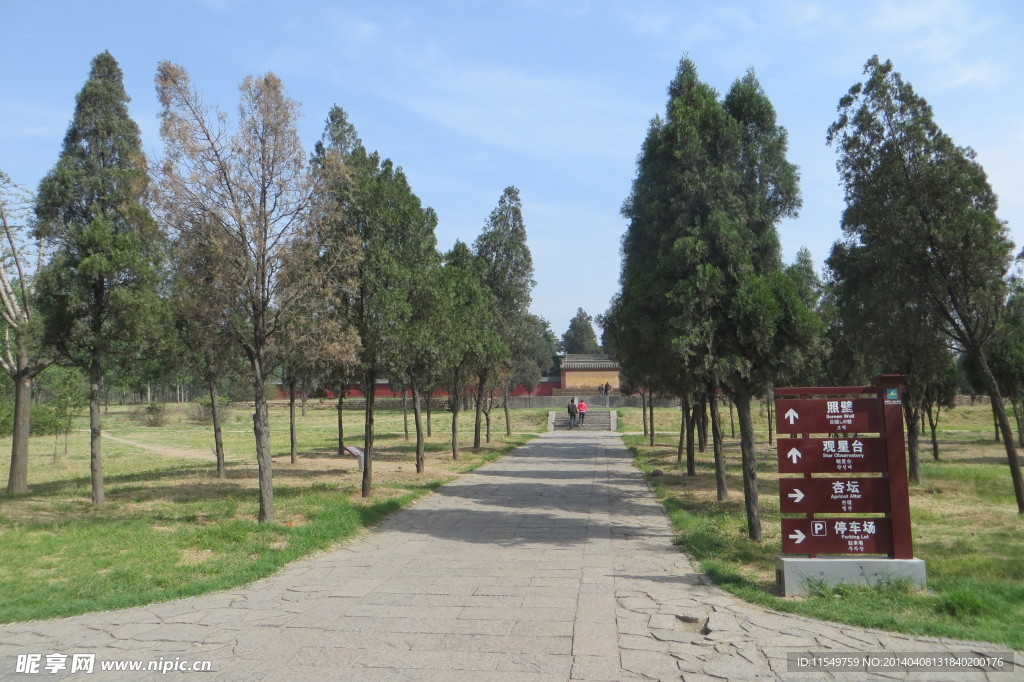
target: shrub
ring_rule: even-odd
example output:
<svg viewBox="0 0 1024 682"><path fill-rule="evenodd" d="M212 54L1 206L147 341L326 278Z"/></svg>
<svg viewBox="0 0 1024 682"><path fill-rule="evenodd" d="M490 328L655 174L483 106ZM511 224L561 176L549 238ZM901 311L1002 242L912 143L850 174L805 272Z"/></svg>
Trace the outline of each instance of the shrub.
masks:
<svg viewBox="0 0 1024 682"><path fill-rule="evenodd" d="M49 435L55 435L65 432L58 410L46 405L33 405L31 409L31 429L30 434L34 436ZM13 401L0 401L0 436L7 437L11 436L13 432L14 416L14 406Z"/></svg>
<svg viewBox="0 0 1024 682"><path fill-rule="evenodd" d="M212 422L213 414L212 416L211 401L209 396L203 396L192 402L189 411L189 419L195 423L200 424L208 424ZM218 411L222 421L226 421L230 414L230 407L231 403L228 397L218 396Z"/></svg>
<svg viewBox="0 0 1024 682"><path fill-rule="evenodd" d="M154 403L147 404L145 411L145 418L144 422L147 426L158 427L166 425L167 418L166 411L166 406L162 403Z"/></svg>

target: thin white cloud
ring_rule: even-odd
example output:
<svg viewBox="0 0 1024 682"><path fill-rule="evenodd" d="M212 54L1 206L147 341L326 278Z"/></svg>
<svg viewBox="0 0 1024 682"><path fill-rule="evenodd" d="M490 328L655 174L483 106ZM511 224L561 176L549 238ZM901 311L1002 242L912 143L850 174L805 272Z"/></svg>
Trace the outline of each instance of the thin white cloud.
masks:
<svg viewBox="0 0 1024 682"><path fill-rule="evenodd" d="M519 68L494 64L471 64L451 58L437 50L428 54L402 57L407 70L401 87L381 87L379 96L394 99L396 104L407 107L437 124L496 147L511 149L524 154L547 157L568 154L578 154L617 158L632 158L636 151L623 145L623 139L628 138L629 124L618 103L610 107L607 92L597 92L597 87L569 77L535 74Z"/></svg>
<svg viewBox="0 0 1024 682"><path fill-rule="evenodd" d="M1002 67L987 61L983 61L972 64L955 65L950 72L948 82L948 88L952 89L967 85L974 85L985 88L994 88L998 86L1002 76Z"/></svg>
<svg viewBox="0 0 1024 682"><path fill-rule="evenodd" d="M845 13L842 5L830 4L819 2L810 2L803 0L791 0L782 4L778 9L778 15L788 24L792 26L817 31L824 29L833 29L842 25Z"/></svg>
<svg viewBox="0 0 1024 682"><path fill-rule="evenodd" d="M990 61L974 56L979 45L990 45L999 39L1000 26L982 6L962 0L921 0L913 2L887 0L877 4L873 11L866 13L864 30L876 33L899 45L902 59L917 62L922 69L930 71L929 88L950 89L968 86L992 87L1001 79L1000 70Z"/></svg>

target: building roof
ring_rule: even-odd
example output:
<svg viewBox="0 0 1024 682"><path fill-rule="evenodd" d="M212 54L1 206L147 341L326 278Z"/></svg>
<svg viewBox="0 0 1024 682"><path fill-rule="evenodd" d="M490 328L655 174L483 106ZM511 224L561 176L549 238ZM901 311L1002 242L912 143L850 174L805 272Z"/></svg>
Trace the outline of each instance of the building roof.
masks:
<svg viewBox="0 0 1024 682"><path fill-rule="evenodd" d="M561 363L562 370L601 370L618 371L621 369L618 363L610 359L609 355L605 354L567 354Z"/></svg>

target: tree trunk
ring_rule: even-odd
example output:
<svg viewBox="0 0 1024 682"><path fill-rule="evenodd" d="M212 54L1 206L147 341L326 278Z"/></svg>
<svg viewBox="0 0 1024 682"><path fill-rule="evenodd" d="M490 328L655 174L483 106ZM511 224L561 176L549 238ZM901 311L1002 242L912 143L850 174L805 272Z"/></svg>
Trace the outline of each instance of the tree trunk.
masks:
<svg viewBox="0 0 1024 682"><path fill-rule="evenodd" d="M756 451L755 434L751 411L751 395L745 390L741 388L736 391L735 400L736 410L739 416L741 433L740 440L742 460L744 495L749 537L752 541L760 543L763 539L759 508L759 494L757 486Z"/></svg>
<svg viewBox="0 0 1024 682"><path fill-rule="evenodd" d="M941 409L939 405L932 403L927 406L927 415L930 429L932 445L933 457L935 461L939 461L939 450L937 438L937 426Z"/></svg>
<svg viewBox="0 0 1024 682"><path fill-rule="evenodd" d="M712 430L712 439L714 454L717 500L724 501L728 498L728 491L726 481L722 436L717 400L717 388L710 388L708 395L708 405Z"/></svg>
<svg viewBox="0 0 1024 682"><path fill-rule="evenodd" d="M505 419L506 429L506 437L512 437L511 422L511 416L509 404L509 394L506 392L504 396L503 403L503 407Z"/></svg>
<svg viewBox="0 0 1024 682"><path fill-rule="evenodd" d="M213 424L214 437L215 441L215 454L218 478L223 480L227 478L226 473L225 455L223 443L217 386L215 379L212 378L208 380L209 391L211 400L211 416Z"/></svg>
<svg viewBox="0 0 1024 682"><path fill-rule="evenodd" d="M94 360L89 368L90 394L89 402L90 422L90 466L92 493L92 502L99 507L105 505L105 493L102 469L101 424L100 404L101 394L102 372L98 362Z"/></svg>
<svg viewBox="0 0 1024 682"><path fill-rule="evenodd" d="M1022 413L1022 402L1020 398L1011 398L1011 402L1014 412L1018 435L1017 445L1024 448L1024 413Z"/></svg>
<svg viewBox="0 0 1024 682"><path fill-rule="evenodd" d="M401 392L403 416L404 440L409 442L410 436L408 418L407 397L405 388L403 388Z"/></svg>
<svg viewBox="0 0 1024 682"><path fill-rule="evenodd" d="M297 463L297 448L296 425L296 390L295 392L296 381L292 378L289 382L289 423L290 445L290 460L292 464Z"/></svg>
<svg viewBox="0 0 1024 682"><path fill-rule="evenodd" d="M299 396L301 409L301 416L304 418L308 415L306 410L307 406L308 391L304 383L303 391L302 389Z"/></svg>
<svg viewBox="0 0 1024 682"><path fill-rule="evenodd" d="M650 446L655 446L655 423L654 416L653 393L649 393L648 396L649 409L648 407L650 430Z"/></svg>
<svg viewBox="0 0 1024 682"><path fill-rule="evenodd" d="M453 396L450 402L452 410L451 435L451 440L452 456L453 460L459 460L459 416L461 408L461 403L460 396Z"/></svg>
<svg viewBox="0 0 1024 682"><path fill-rule="evenodd" d="M708 402L706 398L702 398L699 402L699 410L697 423L698 437L698 448L700 453L706 453L708 445Z"/></svg>
<svg viewBox="0 0 1024 682"><path fill-rule="evenodd" d="M775 425L774 418L774 399L770 394L767 400L768 437L769 446L774 444L774 429Z"/></svg>
<svg viewBox="0 0 1024 682"><path fill-rule="evenodd" d="M482 406L483 397L487 374L482 372L478 377L479 381L476 394L475 420L474 429L474 449L481 449Z"/></svg>
<svg viewBox="0 0 1024 682"><path fill-rule="evenodd" d="M975 356L982 372L982 377L989 395L993 411L1002 434L1004 445L1007 455L1018 508L1018 513L1024 515L1024 481L1011 427L1003 405L1003 401L996 381L988 365L986 355L982 352L976 352Z"/></svg>
<svg viewBox="0 0 1024 682"><path fill-rule="evenodd" d="M421 395L415 385L412 388L413 407L416 437L416 470L419 475L425 472L425 445L424 430L422 416Z"/></svg>
<svg viewBox="0 0 1024 682"><path fill-rule="evenodd" d="M376 372L372 371L367 375L364 393L366 402L365 409L364 440L364 466L362 474L362 484L361 493L363 498L367 498L371 495L372 475L372 453L374 433L374 419Z"/></svg>
<svg viewBox="0 0 1024 682"><path fill-rule="evenodd" d="M337 407L338 448L338 456L345 456L346 453L344 443L344 428L343 421L345 389L343 386L339 393Z"/></svg>
<svg viewBox="0 0 1024 682"><path fill-rule="evenodd" d="M683 460L686 433L689 420L689 406L687 398L683 397L680 400L680 426L679 439L677 449L677 464L681 464Z"/></svg>
<svg viewBox="0 0 1024 682"><path fill-rule="evenodd" d="M253 424L259 475L259 505L258 522L263 523L274 523L274 508L272 470L272 455L271 451L268 407L265 392L265 383L261 369L258 365L255 369L254 392L254 405Z"/></svg>
<svg viewBox="0 0 1024 682"><path fill-rule="evenodd" d="M643 430L645 438L649 435L649 431L647 415L647 405L645 392L641 391L640 393L642 408L642 412Z"/></svg>
<svg viewBox="0 0 1024 682"><path fill-rule="evenodd" d="M426 424L426 429L427 437L432 437L432 408L431 401L432 403L433 389L426 394L426 413L427 417Z"/></svg>
<svg viewBox="0 0 1024 682"><path fill-rule="evenodd" d="M11 460L7 490L7 494L20 494L28 492L27 478L29 438L31 427L32 376L22 365L19 357L19 367L17 375L13 377L15 385L14 417L12 439Z"/></svg>
<svg viewBox="0 0 1024 682"><path fill-rule="evenodd" d="M908 476L910 481L914 483L920 483L919 441L920 423L919 408L910 404L912 396L905 391L903 403L904 419L906 423L908 464Z"/></svg>
<svg viewBox="0 0 1024 682"><path fill-rule="evenodd" d="M732 438L735 438L736 434L735 429L734 408L734 404L732 400L729 400L730 421L731 435Z"/></svg>
<svg viewBox="0 0 1024 682"><path fill-rule="evenodd" d="M687 476L695 476L695 438L694 438L699 417L699 407L697 403L692 405L687 428L687 441L686 445L687 451Z"/></svg>
<svg viewBox="0 0 1024 682"><path fill-rule="evenodd" d="M485 443L491 443L491 413L492 407L488 407L488 409L484 411L485 427Z"/></svg>

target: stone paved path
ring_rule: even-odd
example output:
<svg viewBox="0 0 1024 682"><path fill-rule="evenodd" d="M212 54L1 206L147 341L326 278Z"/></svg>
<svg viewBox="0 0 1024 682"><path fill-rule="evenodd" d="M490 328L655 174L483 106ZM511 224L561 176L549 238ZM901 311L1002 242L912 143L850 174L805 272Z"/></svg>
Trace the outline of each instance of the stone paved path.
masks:
<svg viewBox="0 0 1024 682"><path fill-rule="evenodd" d="M120 611L0 627L0 679L183 679L191 673L100 672L102 663L134 660L168 666L211 664L203 679L228 680L602 680L843 679L1024 680L1022 666L1006 672L865 673L796 672L788 669L788 653L994 652L1002 646L906 637L779 614L748 605L710 585L673 546L667 519L617 436L608 433L554 432L455 482L386 521L363 539L293 564L274 577L232 591ZM95 654L95 673L48 673L46 654ZM39 673L17 673L18 654L41 654Z"/></svg>

